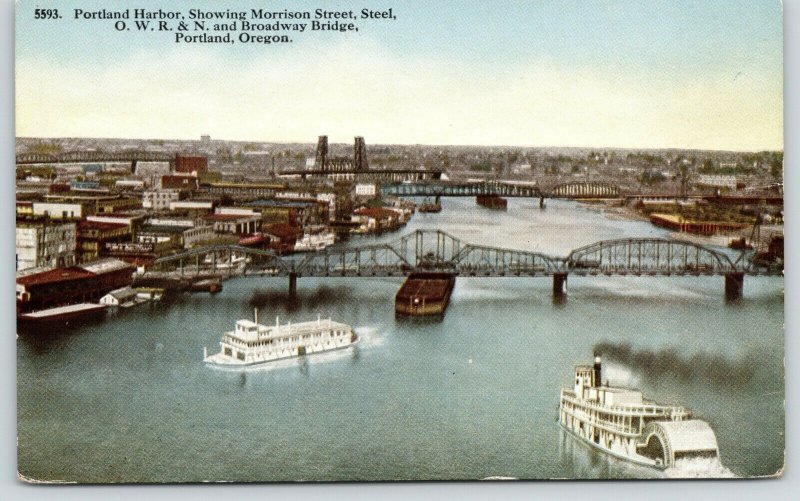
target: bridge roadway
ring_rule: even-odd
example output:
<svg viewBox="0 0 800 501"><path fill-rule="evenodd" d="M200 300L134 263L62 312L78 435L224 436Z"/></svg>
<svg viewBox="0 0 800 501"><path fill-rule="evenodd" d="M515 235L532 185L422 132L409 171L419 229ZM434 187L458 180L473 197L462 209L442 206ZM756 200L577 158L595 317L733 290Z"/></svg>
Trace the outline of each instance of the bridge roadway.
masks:
<svg viewBox="0 0 800 501"><path fill-rule="evenodd" d="M542 253L471 244L438 230L417 230L390 243L344 248L327 249L321 252L289 255L279 255L270 251L231 245L220 245L196 248L177 254L157 259L148 271L152 276L167 274L181 277L207 272L230 275L289 277L291 294L295 292L297 279L301 277L402 277L411 273L428 272L450 273L461 277L553 277L553 292L557 295L564 294L567 276L724 276L726 297L733 299L741 297L745 275L782 275L782 270L757 266L743 254L735 262L725 253L686 241L649 238L636 238L600 241L574 250L564 257L554 257Z"/></svg>
<svg viewBox="0 0 800 501"><path fill-rule="evenodd" d="M124 162L147 161L175 161L175 153L130 150L110 152L100 151L80 151L68 152L55 155L39 153L24 153L16 155L16 165L39 164L72 163L93 162Z"/></svg>
<svg viewBox="0 0 800 501"><path fill-rule="evenodd" d="M427 182L407 182L381 185L381 193L385 195L406 196L424 196L428 197L441 196L448 197L481 196L521 197L534 198L616 198L620 193L619 187L610 183L594 182L572 182L559 184L547 190L536 184L528 184L508 181L464 182L431 181Z"/></svg>

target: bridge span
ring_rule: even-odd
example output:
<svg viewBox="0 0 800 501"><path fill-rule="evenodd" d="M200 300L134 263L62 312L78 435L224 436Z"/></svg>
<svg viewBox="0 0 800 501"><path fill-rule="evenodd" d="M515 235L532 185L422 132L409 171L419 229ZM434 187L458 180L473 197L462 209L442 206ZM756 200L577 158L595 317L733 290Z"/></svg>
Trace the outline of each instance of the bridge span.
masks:
<svg viewBox="0 0 800 501"><path fill-rule="evenodd" d="M567 276L724 276L726 297L733 299L741 297L745 275L782 275L782 270L758 266L748 259L733 260L725 253L690 242L652 238L636 238L600 241L574 250L564 257L557 257L538 252L471 244L439 230L418 230L389 243L330 249L315 253L280 255L273 252L234 245L220 245L197 248L157 259L144 275L184 277L212 273L223 275L289 277L290 294L296 291L297 279L303 277L403 277L412 273L435 272L464 277L553 277L553 294L564 295Z"/></svg>
<svg viewBox="0 0 800 501"><path fill-rule="evenodd" d="M386 183L381 186L382 195L441 197L490 196L540 198L559 198L570 199L593 198L615 198L620 196L620 188L613 184L597 182L573 182L556 185L548 190L536 184L508 181L462 182L440 181L422 182Z"/></svg>
<svg viewBox="0 0 800 501"><path fill-rule="evenodd" d="M463 197L492 196L541 198L545 195L537 185L529 184L519 184L499 182L461 183L441 181L443 182L419 182L384 184L380 187L382 195L407 196L446 197Z"/></svg>
<svg viewBox="0 0 800 501"><path fill-rule="evenodd" d="M132 150L125 150L112 152L100 151L74 151L57 154L29 153L21 153L16 155L16 165L39 164L44 164L98 162L126 162L149 161L175 161L175 153Z"/></svg>

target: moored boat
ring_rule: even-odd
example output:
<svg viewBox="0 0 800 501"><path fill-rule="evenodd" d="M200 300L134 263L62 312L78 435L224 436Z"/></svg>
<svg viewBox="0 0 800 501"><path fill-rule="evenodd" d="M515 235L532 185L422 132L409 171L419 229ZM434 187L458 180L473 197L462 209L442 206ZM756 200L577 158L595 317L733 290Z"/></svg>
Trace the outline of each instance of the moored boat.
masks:
<svg viewBox="0 0 800 501"><path fill-rule="evenodd" d="M64 322L76 320L84 320L97 317L103 314L106 310L106 306L101 304L87 303L74 304L61 306L18 315L18 320L22 323L36 324L54 322Z"/></svg>
<svg viewBox="0 0 800 501"><path fill-rule="evenodd" d="M598 355L593 366L581 365L575 368L574 387L561 390L558 421L561 427L582 441L610 455L639 464L662 469L674 466L676 461L699 458L718 458L719 454L717 440L713 430L707 422L693 417L685 408L679 406L663 405L644 399L641 391L601 384L601 360Z"/></svg>
<svg viewBox="0 0 800 501"><path fill-rule="evenodd" d="M419 205L418 210L422 213L436 213L441 212L442 208L440 200L438 196L432 201L428 198Z"/></svg>
<svg viewBox="0 0 800 501"><path fill-rule="evenodd" d="M302 238L298 239L295 244L294 249L295 252L317 252L323 250L329 246L334 244L336 240L336 234L332 231L325 229L313 231L310 230L304 233Z"/></svg>
<svg viewBox="0 0 800 501"><path fill-rule="evenodd" d="M221 352L209 356L204 347L204 361L212 365L229 366L245 366L349 347L357 341L357 337L348 324L335 322L330 319L280 325L277 317L275 326L267 326L258 323L257 309L254 321L243 319L236 322L234 330L225 333L220 342Z"/></svg>

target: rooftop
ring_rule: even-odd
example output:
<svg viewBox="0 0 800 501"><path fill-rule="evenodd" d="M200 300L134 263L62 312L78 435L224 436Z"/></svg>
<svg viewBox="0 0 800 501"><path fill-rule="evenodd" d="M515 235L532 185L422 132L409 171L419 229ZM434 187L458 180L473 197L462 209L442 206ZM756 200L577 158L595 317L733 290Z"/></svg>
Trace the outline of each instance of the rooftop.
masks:
<svg viewBox="0 0 800 501"><path fill-rule="evenodd" d="M364 207L354 211L354 214L358 215L362 215L370 217L377 219L384 218L398 217L398 213L392 210L387 209L379 207Z"/></svg>
<svg viewBox="0 0 800 501"><path fill-rule="evenodd" d="M143 225L140 230L141 233L159 233L174 234L178 234L182 233L187 230L187 226L171 225Z"/></svg>
<svg viewBox="0 0 800 501"><path fill-rule="evenodd" d="M211 214L203 217L205 220L217 222L236 221L246 220L249 221L255 219L259 219L262 217L257 214L253 215L247 214Z"/></svg>
<svg viewBox="0 0 800 501"><path fill-rule="evenodd" d="M280 325L267 326L248 320L240 320L236 322L237 328L235 331L226 333L226 334L239 339L246 339L250 335L256 334L257 328L257 339L274 339L292 336L310 334L329 329L346 330L350 329L349 325L333 321L329 318L297 323L291 323ZM238 332L240 327L245 330L254 329L250 333L242 332ZM236 335L241 333L244 337ZM250 341L255 340L251 338Z"/></svg>
<svg viewBox="0 0 800 501"><path fill-rule="evenodd" d="M137 292L133 289L128 286L118 289L114 290L109 293L108 294L119 300L120 299L126 299L137 296Z"/></svg>
<svg viewBox="0 0 800 501"><path fill-rule="evenodd" d="M67 268L59 268L16 277L16 283L26 286L42 285L43 284L85 279L93 276L96 274L79 267L69 267Z"/></svg>
<svg viewBox="0 0 800 501"><path fill-rule="evenodd" d="M24 318L44 318L61 314L70 313L74 313L82 311L98 310L106 308L104 307L106 306L89 303L82 303L78 304L74 304L47 309L21 315Z"/></svg>
<svg viewBox="0 0 800 501"><path fill-rule="evenodd" d="M82 266L83 269L94 274L98 274L125 269L133 269L133 266L126 262L115 258L104 258Z"/></svg>
<svg viewBox="0 0 800 501"><path fill-rule="evenodd" d="M271 199L263 199L250 202L242 203L242 207L263 207L261 208L275 207L304 208L315 205L319 202L312 200L305 201L299 200Z"/></svg>
<svg viewBox="0 0 800 501"><path fill-rule="evenodd" d="M128 228L129 226L123 223L107 222L94 221L86 220L82 220L78 222L77 226L79 230L90 230L109 231L117 229Z"/></svg>

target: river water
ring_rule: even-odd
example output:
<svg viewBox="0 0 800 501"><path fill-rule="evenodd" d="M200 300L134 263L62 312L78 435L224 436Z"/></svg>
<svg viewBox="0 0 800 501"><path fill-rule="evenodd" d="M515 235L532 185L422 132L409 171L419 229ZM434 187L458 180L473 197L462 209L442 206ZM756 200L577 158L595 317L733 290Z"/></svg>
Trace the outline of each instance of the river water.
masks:
<svg viewBox="0 0 800 501"><path fill-rule="evenodd" d="M298 279L298 301L289 302L286 278L241 278L227 281L220 295L183 295L109 316L105 320L70 329L22 334L18 339L18 467L21 474L38 479L95 482L477 479L493 476L527 479L658 477L661 473L612 459L563 434L556 422L559 388L571 384L573 365L590 362L594 347L601 344L605 353L604 375L614 383L633 386L659 402L685 405L715 428L723 466L738 476L771 475L782 467L784 445L783 278L746 278L743 300L725 303L722 278L569 277L567 300L553 302L550 278L459 278L447 314L441 322L395 320L392 301L401 279ZM507 213L477 207L472 199L445 199L440 214L417 214L403 230L377 237L356 237L342 246L392 240L416 228L438 228L469 242L566 255L570 249L602 239L665 235L647 222L615 220L570 201L552 201L541 211L536 200L510 199ZM361 337L355 347L242 371L208 368L202 363L203 347L217 352L219 337L239 318L250 318L258 305L262 322L316 319L318 314L351 324ZM719 474L701 469L699 476Z"/></svg>

